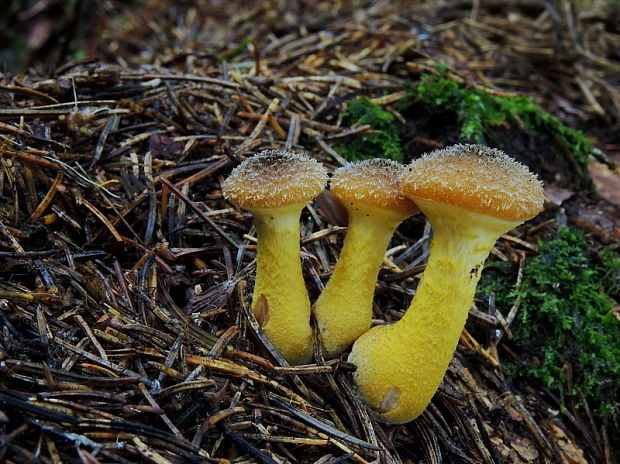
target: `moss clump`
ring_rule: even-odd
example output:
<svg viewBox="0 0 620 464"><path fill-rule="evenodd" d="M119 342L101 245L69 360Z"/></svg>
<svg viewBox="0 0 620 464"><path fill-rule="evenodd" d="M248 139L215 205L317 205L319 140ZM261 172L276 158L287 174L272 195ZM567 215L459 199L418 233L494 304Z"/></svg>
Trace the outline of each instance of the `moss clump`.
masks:
<svg viewBox="0 0 620 464"><path fill-rule="evenodd" d="M489 135L489 127L507 122L511 124L518 123L529 131L549 134L557 144L570 151L579 164L586 167L592 147L590 143L582 132L567 127L556 117L541 110L531 97L513 97L492 94L478 89L465 87L448 77L440 70L440 75L423 74L419 84L409 90L408 101L414 100L421 101L432 111L439 112L452 111L456 113L460 127L459 138L483 144Z"/></svg>
<svg viewBox="0 0 620 464"><path fill-rule="evenodd" d="M344 122L349 125L370 125L376 133L368 134L357 137L346 145L335 147L336 151L348 161L355 161L377 157L391 159L403 163L403 155L400 138L398 134L394 116L379 105L364 98L351 100L344 114Z"/></svg>
<svg viewBox="0 0 620 464"><path fill-rule="evenodd" d="M583 233L576 229L560 228L556 235L540 244L539 253L525 266L521 288L517 291L512 287L514 280L514 269L501 269L506 278L493 267L485 270L480 288L481 293L497 292L497 308L506 312L518 294L521 298L520 309L512 328L515 342L522 350L526 365L513 366L514 375L528 374L539 379L563 399L568 395L574 396L578 405L584 401L599 415L609 414L612 418L612 428L618 431L620 416L620 322L611 311L616 303L611 297L620 267L620 257L610 249L603 253L603 260L589 250ZM567 391L567 366L569 362L572 368L572 391ZM499 294L510 295L507 299Z"/></svg>
<svg viewBox="0 0 620 464"><path fill-rule="evenodd" d="M491 261L486 264L480 281L477 287L478 298L482 298L489 295L494 295L495 306L501 313L506 314L514 302L514 284L516 279L517 267L516 263L512 262L498 261Z"/></svg>
<svg viewBox="0 0 620 464"><path fill-rule="evenodd" d="M616 245L608 248L601 253L602 265L604 271L602 274L602 278L601 282L607 294L609 295L617 301L620 301L620 246Z"/></svg>
<svg viewBox="0 0 620 464"><path fill-rule="evenodd" d="M576 229L562 228L554 238L541 244L540 253L525 268L522 288L519 292L521 296L521 308L517 317L515 340L527 343L542 360L541 365L530 368L530 373L544 380L549 387L561 388L566 378L563 366L567 362L573 363L575 391L569 392L604 406L613 406L620 383L620 321L610 312L615 302L605 294L601 283L602 271L589 251L583 234Z"/></svg>

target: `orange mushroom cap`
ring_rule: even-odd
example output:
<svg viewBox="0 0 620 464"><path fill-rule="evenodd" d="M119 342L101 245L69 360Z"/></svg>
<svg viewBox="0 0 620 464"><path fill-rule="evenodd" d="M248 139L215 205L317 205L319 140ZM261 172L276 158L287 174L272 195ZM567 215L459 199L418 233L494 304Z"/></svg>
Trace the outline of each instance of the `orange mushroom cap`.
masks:
<svg viewBox="0 0 620 464"><path fill-rule="evenodd" d="M281 207L312 200L323 190L327 182L327 173L325 169L320 163L304 154L295 153L282 150L265 150L246 160L234 169L222 185L225 198L236 205L247 209Z"/></svg>
<svg viewBox="0 0 620 464"><path fill-rule="evenodd" d="M377 208L391 210L408 216L416 213L420 210L413 202L402 193L399 180L402 174L403 166L394 161L383 159L370 159L354 163L349 163L335 171L331 180L331 190L343 202L357 202Z"/></svg>
<svg viewBox="0 0 620 464"><path fill-rule="evenodd" d="M511 158L502 151L479 145L466 145L462 144L434 151L410 163L404 171L401 180L403 192L414 200L421 199L457 205L472 211L512 221L523 221L531 218L541 211L544 200L543 185L527 167Z"/></svg>

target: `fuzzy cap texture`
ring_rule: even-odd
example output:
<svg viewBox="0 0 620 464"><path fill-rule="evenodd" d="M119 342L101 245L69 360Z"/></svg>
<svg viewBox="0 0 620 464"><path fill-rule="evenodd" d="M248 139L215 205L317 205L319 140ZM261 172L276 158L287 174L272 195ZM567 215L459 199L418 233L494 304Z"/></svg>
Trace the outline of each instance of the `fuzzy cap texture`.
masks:
<svg viewBox="0 0 620 464"><path fill-rule="evenodd" d="M402 193L399 182L404 167L395 161L383 159L371 159L347 164L335 171L331 180L331 190L343 203L352 202L359 202L369 206L390 210L407 215L411 215L419 211L416 205Z"/></svg>
<svg viewBox="0 0 620 464"><path fill-rule="evenodd" d="M484 146L473 145L456 145L428 153L410 163L402 175L401 182L403 192L415 201L416 198L456 205L480 213L512 221L524 221L533 217L543 209L544 193L542 184L538 179L527 167L511 158L502 151Z"/></svg>
<svg viewBox="0 0 620 464"><path fill-rule="evenodd" d="M265 150L245 160L234 169L222 185L223 194L226 199L235 205L246 208L264 208L281 207L309 201L314 198L324 189L327 182L327 171L320 163L304 154L300 154L281 150Z"/></svg>

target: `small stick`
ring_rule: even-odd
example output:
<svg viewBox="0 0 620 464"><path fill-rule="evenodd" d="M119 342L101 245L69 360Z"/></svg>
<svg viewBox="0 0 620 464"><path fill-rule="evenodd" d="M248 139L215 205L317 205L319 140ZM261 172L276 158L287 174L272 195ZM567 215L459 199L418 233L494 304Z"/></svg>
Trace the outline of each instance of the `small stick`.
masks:
<svg viewBox="0 0 620 464"><path fill-rule="evenodd" d="M222 229L208 216L192 201L178 189L178 188L165 178L161 178L161 182L164 184L172 191L194 211L202 220L208 224L213 228L227 241L236 248L238 248L242 245L239 244Z"/></svg>

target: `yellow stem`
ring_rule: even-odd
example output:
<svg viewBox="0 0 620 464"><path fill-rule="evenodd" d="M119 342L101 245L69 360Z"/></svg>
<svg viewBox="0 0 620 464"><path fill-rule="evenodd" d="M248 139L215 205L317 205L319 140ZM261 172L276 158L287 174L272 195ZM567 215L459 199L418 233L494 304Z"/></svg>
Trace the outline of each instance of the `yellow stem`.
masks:
<svg viewBox="0 0 620 464"><path fill-rule="evenodd" d="M336 267L325 288L316 302L313 309L327 356L334 357L343 351L362 334L370 328L372 316L372 305L376 281L387 246L395 229L404 218L396 218L384 212L365 208L361 211L352 213L350 209L348 231Z"/></svg>
<svg viewBox="0 0 620 464"><path fill-rule="evenodd" d="M310 303L302 273L299 242L300 238L300 227L299 218L303 204L279 208L255 209L251 211L255 218L257 234L257 262L256 281L253 295L252 308L254 314L261 324L262 328L273 344L290 364L308 363L312 359L313 345L313 336L310 324Z"/></svg>
<svg viewBox="0 0 620 464"><path fill-rule="evenodd" d="M404 317L397 323L375 327L358 339L348 360L359 366L354 376L360 392L368 404L387 421L394 423L408 422L423 412L440 384L452 357L469 311L484 262L499 235L515 227L520 222L509 222L481 214L468 212L458 207L437 205L427 201L416 201L432 223L434 234L428 264L413 300Z"/></svg>

